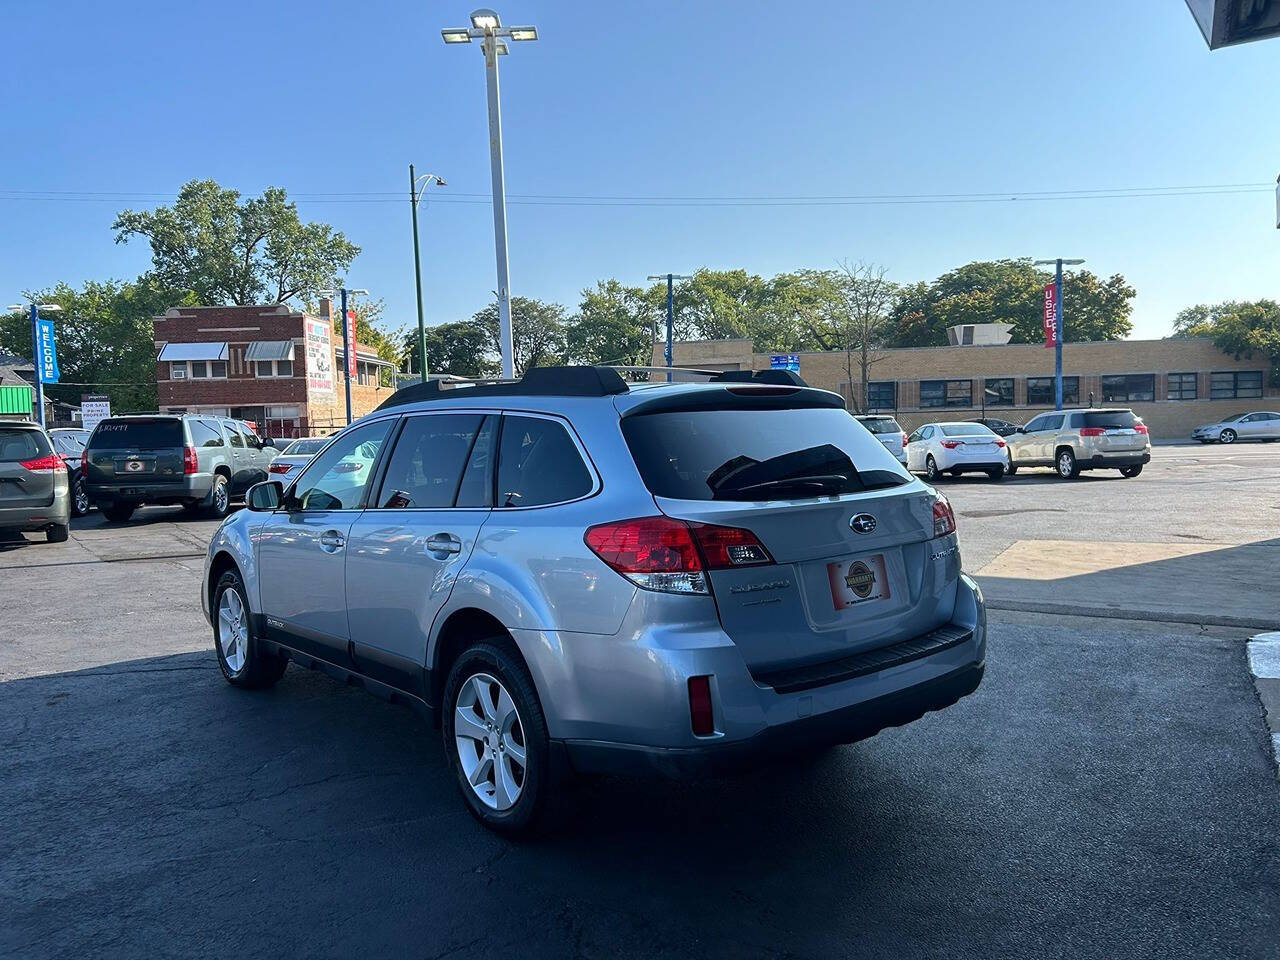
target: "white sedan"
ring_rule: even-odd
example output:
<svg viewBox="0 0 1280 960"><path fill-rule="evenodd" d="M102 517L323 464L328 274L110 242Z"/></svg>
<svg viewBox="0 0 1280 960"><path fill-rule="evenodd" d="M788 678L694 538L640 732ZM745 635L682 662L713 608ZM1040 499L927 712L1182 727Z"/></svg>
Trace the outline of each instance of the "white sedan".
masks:
<svg viewBox="0 0 1280 960"><path fill-rule="evenodd" d="M966 472L985 472L992 480L1002 480L1008 468L1009 456L1006 441L983 424L970 422L950 422L924 425L909 436L907 444L908 470L922 472L930 482L937 481L944 472L956 476Z"/></svg>

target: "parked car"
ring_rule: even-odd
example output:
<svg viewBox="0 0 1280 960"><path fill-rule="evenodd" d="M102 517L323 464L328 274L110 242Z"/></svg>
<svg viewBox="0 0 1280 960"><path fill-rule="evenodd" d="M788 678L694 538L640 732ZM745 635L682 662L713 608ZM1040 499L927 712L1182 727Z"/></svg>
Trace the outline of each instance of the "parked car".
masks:
<svg viewBox="0 0 1280 960"><path fill-rule="evenodd" d="M286 481L297 474L306 463L329 442L330 437L310 437L293 440L287 443L269 465L268 471L271 478Z"/></svg>
<svg viewBox="0 0 1280 960"><path fill-rule="evenodd" d="M1203 443L1218 442L1229 444L1239 441L1255 440L1272 441L1280 439L1280 412L1253 412L1226 418L1216 423L1206 425L1196 428L1192 434L1192 438Z"/></svg>
<svg viewBox="0 0 1280 960"><path fill-rule="evenodd" d="M750 762L763 755L855 741L953 703L978 687L985 664L985 612L980 590L962 573L953 512L946 499L911 475L845 412L841 397L767 370L750 381L628 385L606 368L533 368L518 382L441 391L436 384L406 388L333 439L289 484L270 480L249 491L249 508L221 524L208 547L201 598L223 677L235 687L271 687L292 660L424 708L439 721L447 762L470 811L491 829L521 831L556 796L555 770L695 774Z"/></svg>
<svg viewBox="0 0 1280 960"><path fill-rule="evenodd" d="M878 415L862 415L855 418L871 432L899 462L905 465L907 461L906 449L907 439L907 434L893 417Z"/></svg>
<svg viewBox="0 0 1280 960"><path fill-rule="evenodd" d="M68 471L71 494L71 514L75 517L85 516L91 508L91 502L88 496L82 471L82 456L90 431L78 428L56 428L48 431L55 452L61 457Z"/></svg>
<svg viewBox="0 0 1280 960"><path fill-rule="evenodd" d="M993 480L1002 480L1008 468L1008 452L1006 442L983 424L970 422L945 422L922 426L909 437L907 445L908 469L914 472L923 472L930 482L935 482L944 474L955 476L968 472L984 472Z"/></svg>
<svg viewBox="0 0 1280 960"><path fill-rule="evenodd" d="M146 415L114 416L99 423L89 438L82 459L87 494L110 522L124 522L143 504L182 504L189 514L203 513L216 519L227 515L232 499L243 495L250 486L266 478L270 461L276 452L270 439L263 440L242 421L203 415Z"/></svg>
<svg viewBox="0 0 1280 960"><path fill-rule="evenodd" d="M1151 446L1148 428L1131 410L1123 408L1056 411L1037 416L1009 438L1010 474L1025 466L1052 466L1063 479L1075 478L1081 471L1099 469L1117 469L1126 478L1138 476L1151 457Z"/></svg>
<svg viewBox="0 0 1280 960"><path fill-rule="evenodd" d="M67 469L63 460L55 451L49 437L38 424L22 421L0 421L0 532L43 532L51 544L68 540L71 500Z"/></svg>
<svg viewBox="0 0 1280 960"><path fill-rule="evenodd" d="M998 436L1007 438L1016 432L1019 425L1013 423L1005 420L994 418L977 418L969 422L982 424L987 427Z"/></svg>

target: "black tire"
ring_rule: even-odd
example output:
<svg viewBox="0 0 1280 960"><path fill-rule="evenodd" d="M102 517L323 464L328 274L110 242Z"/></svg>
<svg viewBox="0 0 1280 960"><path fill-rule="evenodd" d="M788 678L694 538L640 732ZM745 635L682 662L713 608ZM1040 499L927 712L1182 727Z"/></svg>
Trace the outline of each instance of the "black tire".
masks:
<svg viewBox="0 0 1280 960"><path fill-rule="evenodd" d="M988 471L989 478L993 481L1003 481L1005 474L1005 468L1001 468Z"/></svg>
<svg viewBox="0 0 1280 960"><path fill-rule="evenodd" d="M1136 465L1119 468L1119 471L1122 477L1127 478L1135 477L1141 474L1144 466L1141 463Z"/></svg>
<svg viewBox="0 0 1280 960"><path fill-rule="evenodd" d="M1237 441L1238 434L1233 430L1229 428L1221 431L1219 438L1219 441L1224 444L1231 444Z"/></svg>
<svg viewBox="0 0 1280 960"><path fill-rule="evenodd" d="M937 467L936 462L931 454L926 457L925 473L926 479L932 482L936 482L940 479L941 474Z"/></svg>
<svg viewBox="0 0 1280 960"><path fill-rule="evenodd" d="M114 503L102 507L102 511L106 519L111 522L124 522L129 520L136 509L136 505L128 503Z"/></svg>
<svg viewBox="0 0 1280 960"><path fill-rule="evenodd" d="M69 537L69 525L54 525L46 531L47 542L52 543L59 543L66 542Z"/></svg>
<svg viewBox="0 0 1280 960"><path fill-rule="evenodd" d="M230 505L230 489L228 479L223 474L215 474L208 504L205 508L205 515L212 519L223 519L229 511Z"/></svg>
<svg viewBox="0 0 1280 960"><path fill-rule="evenodd" d="M267 653L262 648L255 634L246 591L238 571L228 570L219 577L213 593L211 608L212 612L215 655L224 678L232 685L246 689L262 689L271 687L282 677L288 665L288 659ZM238 596L244 617L243 621L245 649L244 660L237 669L228 663L226 651L220 637L220 612L223 595L228 591L234 591Z"/></svg>
<svg viewBox="0 0 1280 960"><path fill-rule="evenodd" d="M1061 479L1075 479L1080 474L1079 466L1073 451L1068 448L1060 448L1055 457L1055 469Z"/></svg>
<svg viewBox="0 0 1280 960"><path fill-rule="evenodd" d="M78 473L71 482L71 513L73 517L83 517L89 512L91 505L84 476Z"/></svg>
<svg viewBox="0 0 1280 960"><path fill-rule="evenodd" d="M445 757L468 809L487 828L510 836L527 833L541 825L555 791L546 723L529 671L506 637L485 638L464 651L450 669L442 699L442 734ZM522 734L526 762L516 801L507 810L499 810L486 804L471 785L462 767L455 729L459 698L470 679L482 674L496 679L507 692L515 706Z"/></svg>

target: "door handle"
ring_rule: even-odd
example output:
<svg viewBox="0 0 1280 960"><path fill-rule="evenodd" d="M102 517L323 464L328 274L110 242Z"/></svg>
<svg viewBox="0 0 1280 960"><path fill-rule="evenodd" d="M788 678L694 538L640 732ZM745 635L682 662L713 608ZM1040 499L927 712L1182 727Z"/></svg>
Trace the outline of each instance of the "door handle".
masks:
<svg viewBox="0 0 1280 960"><path fill-rule="evenodd" d="M424 550L428 553L449 555L460 554L462 545L460 539L451 534L441 533L428 538L425 543Z"/></svg>
<svg viewBox="0 0 1280 960"><path fill-rule="evenodd" d="M322 549L331 553L342 549L345 544L345 538L338 532L334 530L329 530L322 534L319 539L320 544Z"/></svg>

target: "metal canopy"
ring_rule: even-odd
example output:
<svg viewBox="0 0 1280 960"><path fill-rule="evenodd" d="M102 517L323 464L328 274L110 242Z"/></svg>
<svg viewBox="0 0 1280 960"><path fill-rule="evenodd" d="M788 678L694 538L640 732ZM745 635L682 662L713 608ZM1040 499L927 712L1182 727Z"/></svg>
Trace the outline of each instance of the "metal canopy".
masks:
<svg viewBox="0 0 1280 960"><path fill-rule="evenodd" d="M245 352L244 359L249 362L256 361L270 361L293 360L295 345L290 339L286 341L264 341L250 343Z"/></svg>
<svg viewBox="0 0 1280 960"><path fill-rule="evenodd" d="M201 342L197 343L169 343L164 346L158 358L159 361L178 361L223 360L227 359L228 346L226 342Z"/></svg>

